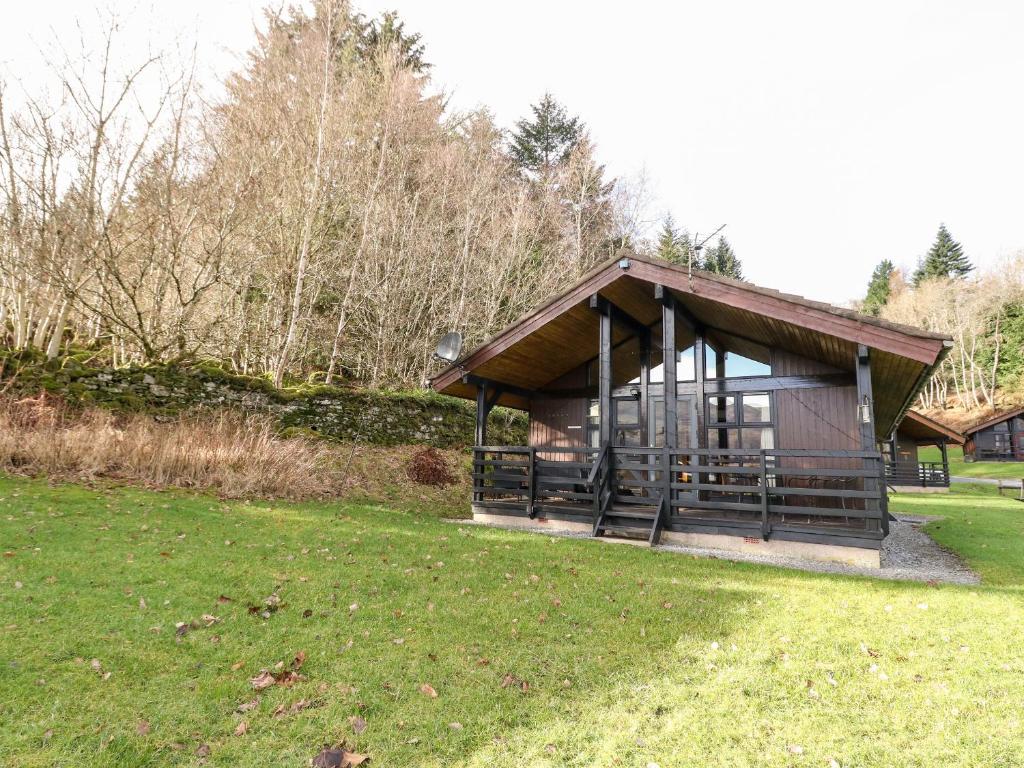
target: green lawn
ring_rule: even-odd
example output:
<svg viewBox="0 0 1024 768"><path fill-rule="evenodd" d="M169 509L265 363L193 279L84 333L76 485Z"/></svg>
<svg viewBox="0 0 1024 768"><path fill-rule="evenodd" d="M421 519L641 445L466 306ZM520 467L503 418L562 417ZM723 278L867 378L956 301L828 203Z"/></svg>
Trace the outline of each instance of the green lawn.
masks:
<svg viewBox="0 0 1024 768"><path fill-rule="evenodd" d="M94 490L0 477L0 753L4 766L187 765L304 766L324 743L345 740L380 766L834 766L1014 766L1024 753L1024 554L1024 504L984 494L898 498L896 510L949 515L933 526L936 537L966 554L988 582L982 587L939 586L820 575L619 546L447 524L429 517L372 506L329 504L225 503L199 495L126 489ZM254 692L249 679L304 651L303 680ZM274 593L281 603L267 618L247 610ZM199 627L178 636L175 623L192 621ZM255 700L256 708L239 715L235 707ZM313 706L286 713L302 699Z"/></svg>
<svg viewBox="0 0 1024 768"><path fill-rule="evenodd" d="M976 478L997 478L1019 480L1024 478L1024 462L965 462L963 458L963 449L956 446L948 446L949 467L951 475ZM919 452L919 460L923 462L941 462L941 455L938 447L920 447Z"/></svg>

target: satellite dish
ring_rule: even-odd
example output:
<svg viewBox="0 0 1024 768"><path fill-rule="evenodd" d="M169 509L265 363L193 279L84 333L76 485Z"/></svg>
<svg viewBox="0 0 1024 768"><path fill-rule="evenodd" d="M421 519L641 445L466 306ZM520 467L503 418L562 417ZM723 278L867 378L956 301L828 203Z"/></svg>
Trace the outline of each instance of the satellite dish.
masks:
<svg viewBox="0 0 1024 768"><path fill-rule="evenodd" d="M441 339L437 347L434 357L437 359L453 363L458 359L461 352L463 338L459 332L450 332Z"/></svg>

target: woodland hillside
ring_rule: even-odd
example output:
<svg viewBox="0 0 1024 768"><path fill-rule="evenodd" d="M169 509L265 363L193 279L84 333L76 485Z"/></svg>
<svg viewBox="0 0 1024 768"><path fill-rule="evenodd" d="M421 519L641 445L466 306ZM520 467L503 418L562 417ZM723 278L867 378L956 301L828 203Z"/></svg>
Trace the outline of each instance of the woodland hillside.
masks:
<svg viewBox="0 0 1024 768"><path fill-rule="evenodd" d="M1007 258L987 269L974 269L962 247L942 224L932 246L909 275L888 260L881 262L875 271L861 310L894 321L950 334L954 344L936 374L920 394L917 407L961 430L1008 406L1024 403L1024 255Z"/></svg>
<svg viewBox="0 0 1024 768"><path fill-rule="evenodd" d="M0 340L14 349L39 349L53 359L69 348L103 349L114 366L198 358L214 360L240 373L269 376L278 386L288 380L355 380L372 386L421 384L438 336L457 327L472 345L618 249L634 232L626 190L606 178L584 125L547 95L510 138L485 111L453 113L431 85L424 46L393 14L369 21L340 0L319 0L310 15L300 10L267 11L265 29L216 99L196 86L196 62L169 55L128 63L120 53L117 19L110 19L101 50L68 50L55 60L53 94L23 94L12 81L0 87Z"/></svg>
<svg viewBox="0 0 1024 768"><path fill-rule="evenodd" d="M70 47L50 57L53 89L28 93L15 78L0 82L0 346L56 359L86 351L109 368L203 362L276 384L353 382L371 387L418 387L437 367L430 357L440 335L457 328L471 347L543 301L624 245L740 279L743 265L725 238L698 242L669 216L648 239L643 189L608 177L584 121L546 93L516 125L503 129L486 110L455 112L432 81L429 49L394 13L370 20L342 0L316 0L311 11L268 9L254 44L215 94L203 91L196 73L201 63L173 52L127 61L117 17L107 17L100 47ZM861 309L869 313L953 335L955 347L917 404L952 422L970 421L1004 404L1024 401L1024 261L1019 259L979 271L943 225L934 245L912 274L887 260L878 265Z"/></svg>

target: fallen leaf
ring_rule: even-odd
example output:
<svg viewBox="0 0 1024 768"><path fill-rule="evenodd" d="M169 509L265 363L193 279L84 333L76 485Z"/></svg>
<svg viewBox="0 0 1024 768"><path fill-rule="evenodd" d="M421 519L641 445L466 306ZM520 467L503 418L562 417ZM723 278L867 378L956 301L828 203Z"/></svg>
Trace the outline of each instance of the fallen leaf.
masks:
<svg viewBox="0 0 1024 768"><path fill-rule="evenodd" d="M147 735L151 731L151 726L149 722L145 720L139 720L136 726L136 730L139 736L143 736Z"/></svg>
<svg viewBox="0 0 1024 768"><path fill-rule="evenodd" d="M312 768L354 768L368 761L368 756L346 750L343 744L332 748L326 747L312 759L311 764Z"/></svg>
<svg viewBox="0 0 1024 768"><path fill-rule="evenodd" d="M506 674L502 680L501 685L502 688L515 687L520 689L524 694L529 690L529 685L526 681L522 680L511 674Z"/></svg>
<svg viewBox="0 0 1024 768"><path fill-rule="evenodd" d="M430 685L425 683L420 686L420 692L427 696L431 698L437 698L438 696L437 691Z"/></svg>
<svg viewBox="0 0 1024 768"><path fill-rule="evenodd" d="M246 702L244 702L236 708L236 712L241 713L247 712L256 709L259 705L259 698Z"/></svg>
<svg viewBox="0 0 1024 768"><path fill-rule="evenodd" d="M365 731L367 724L363 717L357 715L349 717L349 721L353 731L358 735Z"/></svg>
<svg viewBox="0 0 1024 768"><path fill-rule="evenodd" d="M232 598L222 594L218 596L216 603L223 604L228 603L233 601Z"/></svg>
<svg viewBox="0 0 1024 768"><path fill-rule="evenodd" d="M793 754L802 754L804 750L801 745L791 745L788 747L788 751Z"/></svg>
<svg viewBox="0 0 1024 768"><path fill-rule="evenodd" d="M262 690L275 684L276 681L274 677L270 672L263 670L256 676L250 679L250 683L255 690Z"/></svg>
<svg viewBox="0 0 1024 768"><path fill-rule="evenodd" d="M449 728L453 730L461 730L463 729L463 725L461 723L457 722L451 722L453 723L449 723Z"/></svg>
<svg viewBox="0 0 1024 768"><path fill-rule="evenodd" d="M234 731L234 736L242 736L246 734L248 730L248 726L247 721L243 721L245 720L239 722Z"/></svg>
<svg viewBox="0 0 1024 768"><path fill-rule="evenodd" d="M209 745L204 743L199 745L195 750L195 754L200 757L205 757L209 756L211 751Z"/></svg>
<svg viewBox="0 0 1024 768"><path fill-rule="evenodd" d="M312 708L322 706L321 702L309 700L303 698L298 700L287 706L283 704L278 706L271 715L274 717L282 717L288 715L294 715L308 708Z"/></svg>
<svg viewBox="0 0 1024 768"><path fill-rule="evenodd" d="M244 666L244 662L243 661L239 661L231 665L231 670L233 671L237 671L243 667Z"/></svg>

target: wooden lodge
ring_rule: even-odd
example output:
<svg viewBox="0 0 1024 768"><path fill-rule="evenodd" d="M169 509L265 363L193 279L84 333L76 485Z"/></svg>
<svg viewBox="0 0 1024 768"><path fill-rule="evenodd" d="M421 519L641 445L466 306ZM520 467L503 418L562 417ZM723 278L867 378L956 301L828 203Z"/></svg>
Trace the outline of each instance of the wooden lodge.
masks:
<svg viewBox="0 0 1024 768"><path fill-rule="evenodd" d="M965 461L1024 461L1024 408L1019 408L1003 413L965 431L964 455Z"/></svg>
<svg viewBox="0 0 1024 768"><path fill-rule="evenodd" d="M878 566L880 543L888 531L885 467L879 446L888 440L921 386L930 377L951 344L942 336L869 318L853 312L646 257L626 253L595 268L572 287L449 366L430 381L436 391L477 401L477 421L472 508L477 519L518 527L562 528L599 536L618 536L730 549L750 548ZM529 411L529 445L488 445L487 416L496 404Z"/></svg>
<svg viewBox="0 0 1024 768"><path fill-rule="evenodd" d="M882 446L887 482L896 492L921 491L948 491L950 480L948 454L948 444L964 445L965 437L946 425L910 409L889 439ZM940 452L940 462L923 462L919 460L918 447L937 446Z"/></svg>

